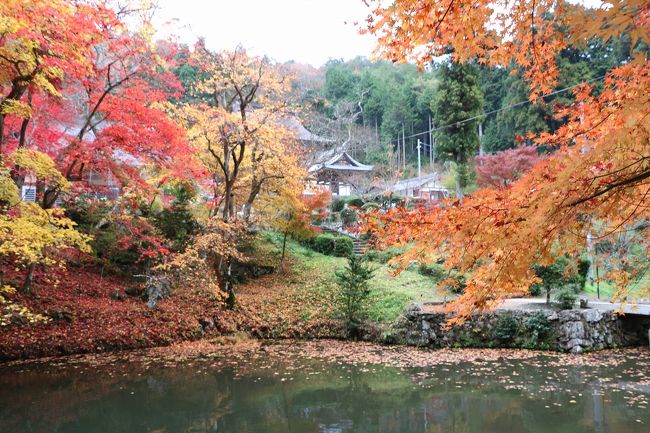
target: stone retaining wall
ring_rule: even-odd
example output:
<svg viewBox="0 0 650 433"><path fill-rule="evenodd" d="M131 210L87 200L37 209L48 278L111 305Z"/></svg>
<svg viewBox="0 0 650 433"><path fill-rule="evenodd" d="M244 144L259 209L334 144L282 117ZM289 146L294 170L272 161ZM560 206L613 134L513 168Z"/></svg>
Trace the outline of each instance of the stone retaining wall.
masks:
<svg viewBox="0 0 650 433"><path fill-rule="evenodd" d="M548 309L536 310L500 310L471 317L464 324L448 329L443 328L448 316L443 313L433 313L423 312L419 305L410 307L391 335L386 338L391 342L433 347L521 347L547 349L578 353L587 351L628 346L648 345L648 330L650 326L650 318L630 315L621 316L595 309L577 309L557 311Z"/></svg>

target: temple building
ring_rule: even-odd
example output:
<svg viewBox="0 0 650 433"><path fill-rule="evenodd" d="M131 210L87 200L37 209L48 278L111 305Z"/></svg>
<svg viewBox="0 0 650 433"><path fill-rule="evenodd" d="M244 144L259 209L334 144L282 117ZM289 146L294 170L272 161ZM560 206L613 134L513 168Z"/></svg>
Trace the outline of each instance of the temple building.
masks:
<svg viewBox="0 0 650 433"><path fill-rule="evenodd" d="M400 197L419 199L427 201L434 201L443 199L449 197L449 192L440 182L438 174L434 173L435 174L401 180L395 183L391 189L392 193Z"/></svg>
<svg viewBox="0 0 650 433"><path fill-rule="evenodd" d="M333 196L348 196L355 193L355 177L360 176L368 176L373 169L373 165L365 165L352 158L345 150L335 155L324 162L315 164L310 167L308 171L311 177L310 187L307 189L317 189L325 187L329 188Z"/></svg>

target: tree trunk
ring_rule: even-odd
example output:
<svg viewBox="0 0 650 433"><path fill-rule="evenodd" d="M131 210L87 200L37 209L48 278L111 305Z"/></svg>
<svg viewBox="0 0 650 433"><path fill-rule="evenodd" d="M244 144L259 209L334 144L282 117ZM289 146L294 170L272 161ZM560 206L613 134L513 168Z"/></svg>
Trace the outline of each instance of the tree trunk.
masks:
<svg viewBox="0 0 650 433"><path fill-rule="evenodd" d="M234 188L231 182L226 182L224 189L223 208L223 220L227 221L234 216L234 208L233 199L234 197L232 189Z"/></svg>
<svg viewBox="0 0 650 433"><path fill-rule="evenodd" d="M546 303L549 304L550 304L550 294L551 290L552 289L548 288L546 290Z"/></svg>
<svg viewBox="0 0 650 433"><path fill-rule="evenodd" d="M7 103L6 101L12 101L16 102L20 100L27 89L27 86L19 84L21 79L15 78L12 84L11 89L9 93L0 103L0 163L4 162L3 161L3 150L5 127L5 121L6 117L5 110ZM35 70L31 75L30 79L36 75L37 71Z"/></svg>
<svg viewBox="0 0 650 433"><path fill-rule="evenodd" d="M250 221L251 214L252 210L252 203L249 199L244 205L243 212L243 217L247 225Z"/></svg>
<svg viewBox="0 0 650 433"><path fill-rule="evenodd" d="M31 293L33 278L34 273L36 265L35 263L31 263L28 268L28 269L21 291L28 294Z"/></svg>
<svg viewBox="0 0 650 433"><path fill-rule="evenodd" d="M42 206L43 209L49 209L53 208L59 196L60 192L58 189L46 189L43 195Z"/></svg>
<svg viewBox="0 0 650 433"><path fill-rule="evenodd" d="M0 114L0 163L4 162L3 161L3 147L4 139L5 119L6 115L2 114ZM0 104L0 108L2 108L1 106Z"/></svg>
<svg viewBox="0 0 650 433"><path fill-rule="evenodd" d="M288 232L289 231L285 230L283 240L281 257L281 261L280 266L281 270L284 270L284 263L286 248L286 244Z"/></svg>
<svg viewBox="0 0 650 433"><path fill-rule="evenodd" d="M225 291L227 294L226 305L228 309L234 309L236 302L234 290L232 283L232 258L227 258L226 274L224 278L225 284Z"/></svg>

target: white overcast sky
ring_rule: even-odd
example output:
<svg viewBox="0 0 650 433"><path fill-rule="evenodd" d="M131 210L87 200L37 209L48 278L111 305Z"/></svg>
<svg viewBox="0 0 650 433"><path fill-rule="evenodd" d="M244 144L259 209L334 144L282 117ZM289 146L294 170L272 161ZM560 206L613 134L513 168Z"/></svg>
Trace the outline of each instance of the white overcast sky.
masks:
<svg viewBox="0 0 650 433"><path fill-rule="evenodd" d="M267 55L277 61L283 62L289 60L320 66L330 58L340 58L349 59L359 55L370 57L374 46L374 40L369 35L360 35L352 22L363 22L369 11L360 0L159 0L159 7L153 23L162 38L172 34L178 36L182 42L192 43L200 36L205 37L208 47L215 49L231 49L240 44L253 53Z"/></svg>

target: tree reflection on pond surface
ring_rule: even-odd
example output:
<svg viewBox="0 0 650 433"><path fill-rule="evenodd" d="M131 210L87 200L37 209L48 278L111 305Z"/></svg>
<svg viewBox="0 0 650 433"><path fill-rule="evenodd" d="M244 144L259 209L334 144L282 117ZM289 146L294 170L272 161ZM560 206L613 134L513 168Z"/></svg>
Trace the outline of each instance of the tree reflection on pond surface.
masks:
<svg viewBox="0 0 650 433"><path fill-rule="evenodd" d="M0 366L0 432L23 433L33 432L88 433L262 432L266 433L283 432L434 432L457 433L547 432L560 433L641 431L650 422L648 366L648 351L636 351L618 355L617 362L599 366L575 364L563 366L542 354L525 359L503 359L407 368L364 363L348 364L339 360L306 358L297 353L287 357L270 353L221 362L216 358L198 359L169 366L146 362L123 362L110 365L48 364Z"/></svg>

